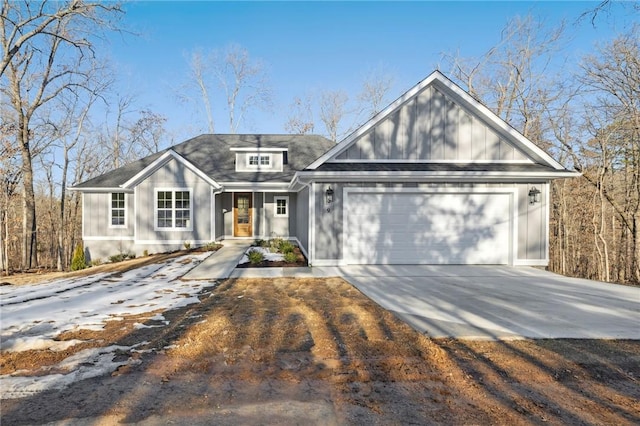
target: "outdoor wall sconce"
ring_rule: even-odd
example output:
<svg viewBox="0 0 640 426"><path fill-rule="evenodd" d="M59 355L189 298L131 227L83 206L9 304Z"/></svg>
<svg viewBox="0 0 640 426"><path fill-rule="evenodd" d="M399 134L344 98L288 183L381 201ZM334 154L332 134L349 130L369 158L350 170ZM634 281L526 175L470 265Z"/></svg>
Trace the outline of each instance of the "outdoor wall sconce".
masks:
<svg viewBox="0 0 640 426"><path fill-rule="evenodd" d="M535 204L539 202L540 202L540 197L541 191L534 186L531 188L528 193L529 199L530 204Z"/></svg>
<svg viewBox="0 0 640 426"><path fill-rule="evenodd" d="M327 209L327 212L330 212L331 208L330 209L330 205L333 201L334 191L330 186L325 192Z"/></svg>

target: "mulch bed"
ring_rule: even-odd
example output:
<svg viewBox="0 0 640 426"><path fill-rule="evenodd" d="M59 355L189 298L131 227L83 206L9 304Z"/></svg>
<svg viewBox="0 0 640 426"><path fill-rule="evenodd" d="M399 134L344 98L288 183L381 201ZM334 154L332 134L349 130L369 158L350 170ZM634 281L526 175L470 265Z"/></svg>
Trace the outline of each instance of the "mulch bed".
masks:
<svg viewBox="0 0 640 426"><path fill-rule="evenodd" d="M305 267L309 265L307 260L298 247L294 247L294 252L297 257L297 262L273 261L269 261L265 260L259 263L253 263L249 262L237 265L237 268L258 268L281 267Z"/></svg>

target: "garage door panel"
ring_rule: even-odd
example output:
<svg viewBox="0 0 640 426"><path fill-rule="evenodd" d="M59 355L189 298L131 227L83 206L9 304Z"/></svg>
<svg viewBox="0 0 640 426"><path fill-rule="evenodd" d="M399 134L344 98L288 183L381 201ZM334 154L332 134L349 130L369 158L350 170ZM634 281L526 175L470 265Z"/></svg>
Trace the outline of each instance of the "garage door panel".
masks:
<svg viewBox="0 0 640 426"><path fill-rule="evenodd" d="M345 245L346 259L352 263L375 264L442 264L446 263L463 264L475 263L484 264L503 264L509 262L511 213L510 211L510 193L352 193L348 195L347 228Z"/></svg>

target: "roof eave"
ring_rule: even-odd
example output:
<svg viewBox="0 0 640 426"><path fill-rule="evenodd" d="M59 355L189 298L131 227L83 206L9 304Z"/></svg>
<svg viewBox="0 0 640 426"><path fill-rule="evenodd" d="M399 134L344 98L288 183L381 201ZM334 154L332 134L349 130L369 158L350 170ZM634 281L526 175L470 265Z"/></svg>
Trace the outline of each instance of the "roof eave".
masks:
<svg viewBox="0 0 640 426"><path fill-rule="evenodd" d="M559 172L551 171L512 172L498 171L421 171L417 172L397 171L355 171L339 171L304 171L297 173L293 181L307 182L311 180L352 181L374 181L382 179L392 181L437 181L441 182L450 181L518 181L545 180L579 177L581 173L564 170Z"/></svg>

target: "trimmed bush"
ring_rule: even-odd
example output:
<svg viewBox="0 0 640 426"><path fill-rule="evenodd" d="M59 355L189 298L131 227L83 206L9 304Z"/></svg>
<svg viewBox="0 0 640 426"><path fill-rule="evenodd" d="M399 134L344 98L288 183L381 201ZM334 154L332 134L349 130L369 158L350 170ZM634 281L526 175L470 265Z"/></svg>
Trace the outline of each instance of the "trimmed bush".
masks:
<svg viewBox="0 0 640 426"><path fill-rule="evenodd" d="M85 269L88 266L86 260L84 249L82 244L78 244L75 249L73 255L71 263L71 270L74 271Z"/></svg>
<svg viewBox="0 0 640 426"><path fill-rule="evenodd" d="M288 252L287 251L284 255L284 261L288 263L296 263L297 261L297 255L292 251Z"/></svg>
<svg viewBox="0 0 640 426"><path fill-rule="evenodd" d="M250 250L247 254L249 260L251 264L258 264L264 261L264 256L262 252L257 250Z"/></svg>
<svg viewBox="0 0 640 426"><path fill-rule="evenodd" d="M283 241L280 245L280 252L284 254L291 253L293 253L295 246L294 244L289 241Z"/></svg>
<svg viewBox="0 0 640 426"><path fill-rule="evenodd" d="M129 259L135 259L136 256L135 253L130 252L126 252L124 253L120 253L109 257L109 261L112 263L116 263Z"/></svg>
<svg viewBox="0 0 640 426"><path fill-rule="evenodd" d="M271 252L276 252L276 253L281 251L280 249L285 240L279 237L275 237L277 238L274 238L269 241L269 245Z"/></svg>
<svg viewBox="0 0 640 426"><path fill-rule="evenodd" d="M203 247L204 250L207 251L215 251L221 248L222 246L222 245L215 242L207 242Z"/></svg>

